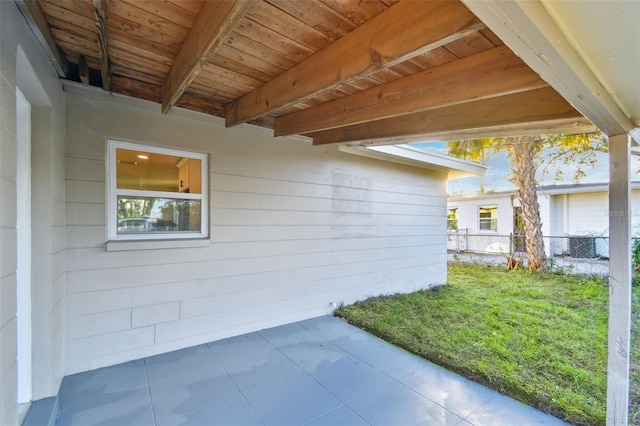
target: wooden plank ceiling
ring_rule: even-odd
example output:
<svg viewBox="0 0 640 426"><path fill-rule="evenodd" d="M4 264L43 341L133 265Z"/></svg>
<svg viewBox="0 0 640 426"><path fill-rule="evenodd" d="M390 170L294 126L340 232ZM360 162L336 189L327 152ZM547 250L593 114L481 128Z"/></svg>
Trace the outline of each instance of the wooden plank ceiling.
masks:
<svg viewBox="0 0 640 426"><path fill-rule="evenodd" d="M361 0L15 0L23 3L42 34L63 77L102 87L112 92L158 102L165 113L177 106L225 118L228 128L247 122L274 129L274 136L301 134L312 137L315 144L446 139L526 133L591 130L593 126L504 45L459 1Z"/></svg>

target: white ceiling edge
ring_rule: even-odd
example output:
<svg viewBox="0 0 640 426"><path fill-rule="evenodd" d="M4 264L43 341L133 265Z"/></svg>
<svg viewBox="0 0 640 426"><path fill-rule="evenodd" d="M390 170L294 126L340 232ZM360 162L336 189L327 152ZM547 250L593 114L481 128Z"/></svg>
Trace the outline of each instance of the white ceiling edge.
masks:
<svg viewBox="0 0 640 426"><path fill-rule="evenodd" d="M635 127L567 39L539 0L518 0L512 1L490 0L462 0L465 5L515 53L582 114L593 123L604 133L610 136L629 133ZM589 7L589 2L574 2L577 7Z"/></svg>
<svg viewBox="0 0 640 426"><path fill-rule="evenodd" d="M438 152L404 144L399 145L347 147L342 145L337 149L342 152L389 162L427 169L444 171L448 172L448 179L455 179L472 176L481 176L485 175L489 167L485 165L451 156Z"/></svg>
<svg viewBox="0 0 640 426"><path fill-rule="evenodd" d="M640 54L640 2L623 0L593 1L578 6L572 1L540 0L547 11L567 40L593 73L624 113L636 126L640 126Z"/></svg>

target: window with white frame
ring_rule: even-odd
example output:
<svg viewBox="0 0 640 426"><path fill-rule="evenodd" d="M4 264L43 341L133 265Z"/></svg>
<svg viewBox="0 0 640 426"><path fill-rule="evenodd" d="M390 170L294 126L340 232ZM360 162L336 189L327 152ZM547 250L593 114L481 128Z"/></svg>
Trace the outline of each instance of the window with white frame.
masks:
<svg viewBox="0 0 640 426"><path fill-rule="evenodd" d="M208 236L207 167L207 155L204 154L116 141L108 141L108 240L142 240L204 238Z"/></svg>
<svg viewBox="0 0 640 426"><path fill-rule="evenodd" d="M457 230L458 228L458 208L448 208L447 211L447 229L450 230Z"/></svg>
<svg viewBox="0 0 640 426"><path fill-rule="evenodd" d="M479 206L479 230L497 231L497 218L498 210L497 206Z"/></svg>

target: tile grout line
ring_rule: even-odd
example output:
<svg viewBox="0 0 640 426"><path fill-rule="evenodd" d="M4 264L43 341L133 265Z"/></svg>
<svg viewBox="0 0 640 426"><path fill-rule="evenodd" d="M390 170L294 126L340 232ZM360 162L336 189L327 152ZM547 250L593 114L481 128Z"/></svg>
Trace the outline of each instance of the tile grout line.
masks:
<svg viewBox="0 0 640 426"><path fill-rule="evenodd" d="M279 347L277 347L271 343L268 339L261 335L261 337L267 341L270 344L280 353L284 356L291 362L299 368L303 373L331 395L342 404L338 407L312 419L304 424L306 425L312 422L328 415L340 409L348 406L340 398L319 382L312 376L299 364L295 360L291 359L288 355L281 351L280 348L288 345L283 345ZM299 322L293 324L298 324L304 329L321 338L323 342L330 344L337 347L330 342L324 337L305 327ZM299 342L295 343L290 343L289 345L301 343ZM338 349L343 350L342 347ZM359 414L355 413L359 416L360 418Z"/></svg>
<svg viewBox="0 0 640 426"><path fill-rule="evenodd" d="M264 426L265 424L263 420L260 416L256 410L247 398L245 394L236 382L229 373L227 369L220 359L216 355L209 345L210 342L205 345L211 353L216 361L218 362L229 379L234 385L251 410L256 417L261 423Z"/></svg>
<svg viewBox="0 0 640 426"><path fill-rule="evenodd" d="M294 360L290 358L287 354L281 351L280 348L289 345L284 345L275 348L296 365L301 368L306 375L335 398L342 403L342 405L319 416L304 424L309 424L338 410L346 407L366 423L370 425L363 417L349 406L353 402L385 387L392 383L395 379L375 367L369 366L380 372L390 378L391 382L385 384L362 395L348 402L344 402L341 398L321 383ZM321 343L325 343L334 346L345 353L345 355L353 357L355 359L359 360L368 365L369 364L357 357L351 352L333 343L323 336L306 327L299 322L295 322L300 326L319 337L322 341ZM290 345L297 344L295 343L291 343ZM268 341L263 335L262 337Z"/></svg>
<svg viewBox="0 0 640 426"><path fill-rule="evenodd" d="M148 394L151 407L152 416L153 418L153 422L155 426L158 426L153 399L151 395L150 389L150 385L147 367L147 357L145 357L142 361L144 366L146 383L147 394Z"/></svg>

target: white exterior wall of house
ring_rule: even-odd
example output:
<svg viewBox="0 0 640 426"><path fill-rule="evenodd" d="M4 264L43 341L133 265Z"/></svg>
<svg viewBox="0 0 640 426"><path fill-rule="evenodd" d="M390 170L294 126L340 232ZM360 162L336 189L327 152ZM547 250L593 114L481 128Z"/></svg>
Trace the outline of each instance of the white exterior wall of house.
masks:
<svg viewBox="0 0 640 426"><path fill-rule="evenodd" d="M558 216L558 226L554 231L554 235L599 235L608 236L609 232L608 225L609 212L608 203L608 192L600 192L565 194L557 195L552 195L553 204ZM633 235L640 235L640 211L637 206L640 206L640 190L635 188L632 192L632 203L634 207L631 216L632 231Z"/></svg>
<svg viewBox="0 0 640 426"><path fill-rule="evenodd" d="M513 207L510 196L512 194L500 193L466 197L456 197L448 200L448 209L456 208L458 217L458 228L462 234L477 235L470 238L465 248L471 251L478 251L509 252L509 235L513 233L514 226L513 221ZM497 231L480 230L479 219L479 207L497 207ZM545 220L549 214L549 205L548 200L541 197L539 201L541 216L543 224L543 232L548 232L550 221Z"/></svg>
<svg viewBox="0 0 640 426"><path fill-rule="evenodd" d="M312 147L309 142L284 138L274 139L268 131L248 125L226 130L223 120L174 108L168 116L163 116L158 105L71 86L63 88L46 55L13 2L0 3L0 425L19 424L25 408L17 405L23 376L18 377L18 342L31 344L32 359L29 401L56 395L63 375L82 371L331 312L335 304L352 302L372 295L409 291L446 281L445 231L446 172L390 163L341 152L335 147ZM106 251L105 160L106 137L209 153L209 182L210 242L201 247ZM31 336L18 330L18 298L24 286L18 286L18 181L23 172L15 165L19 146L17 95L19 89L30 104L31 168L31 296Z"/></svg>
<svg viewBox="0 0 640 426"><path fill-rule="evenodd" d="M608 237L609 233L608 192L601 190L591 192L586 185L584 188L570 189L564 192L560 189L543 190L538 192L538 198L544 237L551 237L590 236L596 238L595 242L597 255L609 257L608 240L596 237ZM510 202L510 193L501 193L467 197L457 197L449 199L448 208L458 208L458 223L459 229L469 228L469 234L490 234L490 231L478 231L478 205L499 205L499 215L498 232L493 234L507 235L512 232L513 226L512 208ZM633 187L632 196L632 203L634 207L631 218L632 230L633 235L640 235L640 211L636 206L640 206L640 188ZM545 246L547 255L564 254L569 250L568 241L560 240L554 240L553 244L549 244L547 239ZM475 247L471 245L469 249L485 251L487 243L482 247ZM503 215L500 210L505 210Z"/></svg>
<svg viewBox="0 0 640 426"><path fill-rule="evenodd" d="M458 230L467 229L469 233L475 234L508 235L512 230L512 207L509 197L492 197L489 196L481 198L470 197L469 199L457 199L448 203L448 208L458 208ZM497 231L480 230L479 219L479 207L490 207L495 205L498 211L497 226Z"/></svg>
<svg viewBox="0 0 640 426"><path fill-rule="evenodd" d="M557 235L608 235L608 194L605 192L597 192L593 193L581 193L573 194L551 195L552 201L561 221L559 226L555 229Z"/></svg>
<svg viewBox="0 0 640 426"><path fill-rule="evenodd" d="M63 374L64 352L64 289L65 283L64 262L64 168L65 112L62 86L45 53L36 41L14 2L2 1L0 7L0 334L0 425L16 425L25 411L18 412L18 381L28 397L35 400L56 394ZM18 320L28 315L18 313L18 299L25 285L18 288L17 267L18 263L17 246L21 234L17 228L18 197L17 181L25 176L29 176L29 172L16 165L17 152L24 147L23 139L18 147L19 126L29 126L31 137L31 258L31 336L24 334L18 335ZM32 360L31 379L18 378L18 341L31 346ZM17 123L16 93L19 88L31 106L31 117Z"/></svg>
<svg viewBox="0 0 640 426"><path fill-rule="evenodd" d="M556 226L552 235L563 236L595 236L596 254L607 257L609 256L609 247L608 240L599 237L609 237L609 222L608 193L603 191L587 192L552 195L551 199L555 214ZM632 189L631 194L631 202L634 207L631 211L632 236L640 236L640 212L636 206L640 206L640 189Z"/></svg>
<svg viewBox="0 0 640 426"><path fill-rule="evenodd" d="M268 131L247 125L226 130L222 119L174 109L168 116L160 114L158 105L67 86L66 254L67 285L66 298L66 375L331 312L334 304L348 303L373 295L410 291L446 281L446 240L445 236L446 174L364 158L341 152L335 147L312 147L309 142L285 138L273 139ZM204 247L126 251L105 250L105 155L107 138L206 152L210 157L210 243Z"/></svg>

